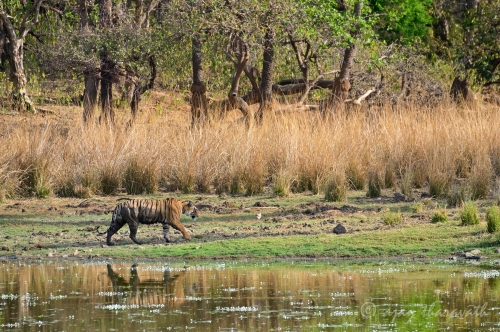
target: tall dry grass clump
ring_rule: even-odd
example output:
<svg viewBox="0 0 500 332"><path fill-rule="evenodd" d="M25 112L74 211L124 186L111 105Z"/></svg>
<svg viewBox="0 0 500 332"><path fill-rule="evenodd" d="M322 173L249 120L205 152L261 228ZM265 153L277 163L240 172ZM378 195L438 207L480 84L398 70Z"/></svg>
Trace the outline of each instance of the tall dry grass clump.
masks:
<svg viewBox="0 0 500 332"><path fill-rule="evenodd" d="M208 192L254 195L269 187L275 196L285 197L294 192L330 193L335 200L345 197L347 190L367 190L370 197L381 196L385 188L398 189L409 196L414 188L425 188L434 196L447 194L455 182L466 183L472 199L487 196L500 174L500 114L496 109L485 106L470 110L447 105L430 109L412 107L396 110L390 108L339 112L326 119L314 112L292 113L265 117L263 123L247 129L245 124L228 120L191 129L189 112L174 111L159 115L141 116L133 126L124 125L130 114L119 112L116 126L83 125L79 111L66 117L4 117L0 123L0 144L5 151L0 157L0 199L21 196L45 197L49 195L88 197L95 195L111 195L123 190L130 194L150 194L159 191Z"/></svg>

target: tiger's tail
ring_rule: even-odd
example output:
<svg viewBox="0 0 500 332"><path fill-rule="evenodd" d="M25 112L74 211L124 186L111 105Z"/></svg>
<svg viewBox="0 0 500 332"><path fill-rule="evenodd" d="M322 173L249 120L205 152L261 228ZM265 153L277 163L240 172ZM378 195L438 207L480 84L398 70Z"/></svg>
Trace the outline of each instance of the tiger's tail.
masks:
<svg viewBox="0 0 500 332"><path fill-rule="evenodd" d="M96 235L100 236L105 235L110 231L116 220L116 217L118 213L119 208L121 208L121 204L118 204L113 211L112 218L110 226L106 231L102 232L98 232L98 234Z"/></svg>

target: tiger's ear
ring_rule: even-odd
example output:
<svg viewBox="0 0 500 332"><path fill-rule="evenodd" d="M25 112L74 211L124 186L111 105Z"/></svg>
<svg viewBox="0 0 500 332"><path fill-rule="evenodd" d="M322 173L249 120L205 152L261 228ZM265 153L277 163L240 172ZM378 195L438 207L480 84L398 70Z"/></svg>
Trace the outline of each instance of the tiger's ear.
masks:
<svg viewBox="0 0 500 332"><path fill-rule="evenodd" d="M188 204L187 205L188 207L192 207L194 204L193 205L192 201L188 200Z"/></svg>

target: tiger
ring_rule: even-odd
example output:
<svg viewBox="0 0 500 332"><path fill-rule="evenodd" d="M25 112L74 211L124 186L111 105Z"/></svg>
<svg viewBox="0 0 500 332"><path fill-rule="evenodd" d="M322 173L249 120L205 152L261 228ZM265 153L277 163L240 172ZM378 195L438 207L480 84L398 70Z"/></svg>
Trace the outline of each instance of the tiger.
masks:
<svg viewBox="0 0 500 332"><path fill-rule="evenodd" d="M189 240L191 239L190 233L180 222L181 213L191 217L194 222L198 217L198 210L195 205L190 201L179 200L174 198L168 198L163 200L147 200L137 199L131 200L118 204L114 209L110 226L106 232L98 233L98 235L102 235L107 234L106 244L110 246L114 245L110 238L127 223L130 230L130 237L133 242L140 245L143 242L138 241L136 237L139 224L150 224L161 223L163 230L163 237L168 244L171 241L168 234L170 226L182 233L184 239Z"/></svg>

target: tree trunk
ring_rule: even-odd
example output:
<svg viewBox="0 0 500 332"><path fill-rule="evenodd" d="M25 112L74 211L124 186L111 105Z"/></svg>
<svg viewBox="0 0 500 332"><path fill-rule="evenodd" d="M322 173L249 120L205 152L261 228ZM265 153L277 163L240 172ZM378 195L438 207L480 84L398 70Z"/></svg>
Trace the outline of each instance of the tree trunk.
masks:
<svg viewBox="0 0 500 332"><path fill-rule="evenodd" d="M26 111L36 113L36 110L32 102L27 93L26 88L27 82L24 70L23 60L24 58L23 46L24 42L20 39L15 42L11 40L8 47L10 70L10 80L13 84L13 89L12 94L15 107L20 112Z"/></svg>
<svg viewBox="0 0 500 332"><path fill-rule="evenodd" d="M160 1L161 0L151 0L146 8L145 9L145 5L144 0L135 0L136 5L134 17L136 29L139 30L143 29L148 29L149 27L149 18L151 11L152 11L159 5Z"/></svg>
<svg viewBox="0 0 500 332"><path fill-rule="evenodd" d="M0 71L5 72L6 68L5 64L7 59L7 55L4 51L6 45L7 39L7 34L6 30L3 25L3 22L0 18Z"/></svg>
<svg viewBox="0 0 500 332"><path fill-rule="evenodd" d="M139 82L137 78L134 78L131 83L133 84L131 88L133 91L130 105L131 109L132 121L134 121L137 115L139 109L138 107L141 95L148 90L152 89L154 85L154 82L156 78L156 68L155 59L153 55L149 55L148 57L151 73L148 83L143 83Z"/></svg>
<svg viewBox="0 0 500 332"><path fill-rule="evenodd" d="M469 87L469 85L466 79L462 80L458 77L455 77L450 90L450 95L453 100L457 103L465 102L469 102L473 101L474 98L472 93Z"/></svg>
<svg viewBox="0 0 500 332"><path fill-rule="evenodd" d="M40 7L43 0L34 0L30 8L28 8L18 29L18 35L16 35L16 29L11 23L10 18L4 10L2 5L0 5L0 19L3 27L2 31L5 31L6 39L9 41L6 48L10 69L9 78L13 85L12 95L15 106L19 111L31 111L36 114L36 110L26 91L27 80L24 71L24 64L23 66L24 56L23 47L25 38L29 32L38 22Z"/></svg>
<svg viewBox="0 0 500 332"><path fill-rule="evenodd" d="M272 88L273 84L272 80L274 65L274 53L275 31L271 27L267 27L264 39L263 67L262 72L262 78L260 92L261 90L261 101L260 106L256 114L256 118L257 122L261 122L263 120L263 116L264 112L268 112L271 108L272 104Z"/></svg>
<svg viewBox="0 0 500 332"><path fill-rule="evenodd" d="M345 100L347 99L350 86L349 80L356 49L355 48L355 44L351 43L345 50L344 56L339 76L335 79L331 97L327 103L327 107L330 111L334 108L343 108ZM354 14L359 17L361 14L362 2L356 2L354 9ZM357 31L355 31L353 35L357 35Z"/></svg>
<svg viewBox="0 0 500 332"><path fill-rule="evenodd" d="M84 79L85 87L83 99L83 105L84 109L83 116L84 122L87 122L91 120L94 114L97 104L97 98L99 79L99 75L98 70L94 69L89 69L84 72Z"/></svg>
<svg viewBox="0 0 500 332"><path fill-rule="evenodd" d="M86 0L77 0L79 19L80 17L80 32L83 34L90 32L88 18L88 10L86 4Z"/></svg>
<svg viewBox="0 0 500 332"><path fill-rule="evenodd" d="M102 28L110 28L113 26L112 15L112 0L100 0L99 3L99 26Z"/></svg>
<svg viewBox="0 0 500 332"><path fill-rule="evenodd" d="M115 117L114 112L112 105L112 91L113 73L115 65L109 58L107 52L103 51L101 55L101 66L100 70L101 74L101 88L100 92L101 104L101 116L100 121L104 121L109 124L113 126Z"/></svg>
<svg viewBox="0 0 500 332"><path fill-rule="evenodd" d="M202 44L200 35L196 34L192 39L192 56L193 78L193 82L191 88L192 97L191 98L191 104L192 126L198 124L202 124L206 121L208 114L208 101L206 95L206 88L203 82L202 59Z"/></svg>
<svg viewBox="0 0 500 332"><path fill-rule="evenodd" d="M12 98L16 109L21 112L24 111L30 111L36 114L36 110L26 91L27 80L24 71L24 67L23 63L24 59L24 53L23 49L24 43L24 39L32 27L38 23L38 16L40 7L42 0L36 0L27 12L32 15L25 14L18 35L16 35L16 30L12 24L9 17L5 11L0 11L0 20L2 21L3 29L5 29L6 37L9 41L6 46L7 54L9 61L10 70L9 75L10 80L13 86L12 91Z"/></svg>

